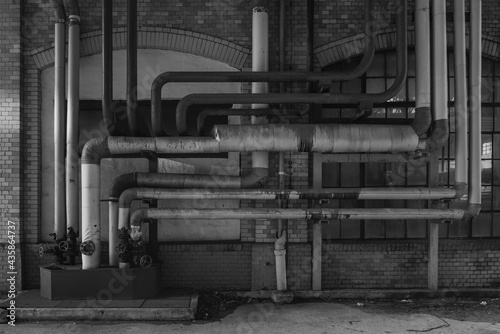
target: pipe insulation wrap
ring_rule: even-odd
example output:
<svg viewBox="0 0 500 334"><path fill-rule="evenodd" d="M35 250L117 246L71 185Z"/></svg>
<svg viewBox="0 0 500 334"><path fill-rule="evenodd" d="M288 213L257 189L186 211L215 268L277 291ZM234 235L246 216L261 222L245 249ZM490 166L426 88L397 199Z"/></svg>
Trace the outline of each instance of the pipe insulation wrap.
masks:
<svg viewBox="0 0 500 334"><path fill-rule="evenodd" d="M433 75L432 92L434 97L433 112L433 121L448 119L448 89L447 56L446 20L446 1L432 1L432 19L433 36L432 40L433 44L432 50L434 77Z"/></svg>
<svg viewBox="0 0 500 334"><path fill-rule="evenodd" d="M57 22L62 23L64 23L66 19L66 15L63 3L63 0L51 0L51 3L54 10L55 17Z"/></svg>
<svg viewBox="0 0 500 334"><path fill-rule="evenodd" d="M101 241L101 230L99 202L100 186L100 166L96 164L82 164L82 242L91 241L95 246L95 250L92 255L82 255L82 269L94 269L100 267Z"/></svg>

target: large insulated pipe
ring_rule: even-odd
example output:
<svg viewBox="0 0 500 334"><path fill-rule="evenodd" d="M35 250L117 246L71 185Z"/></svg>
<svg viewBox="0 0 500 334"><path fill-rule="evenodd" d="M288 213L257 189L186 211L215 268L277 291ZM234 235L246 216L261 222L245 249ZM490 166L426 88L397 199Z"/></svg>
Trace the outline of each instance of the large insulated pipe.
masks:
<svg viewBox="0 0 500 334"><path fill-rule="evenodd" d="M65 20L66 16L62 0L52 0L56 18L55 29L55 63L54 68L55 72L54 95L54 231L57 239L63 238L66 233L65 188L65 132L66 128L65 109Z"/></svg>
<svg viewBox="0 0 500 334"><path fill-rule="evenodd" d="M417 110L424 108L430 110L431 104L431 67L430 34L430 13L429 0L417 0L415 3L416 8L415 15L415 36L416 40L415 44L416 72L416 99L415 104Z"/></svg>
<svg viewBox="0 0 500 334"><path fill-rule="evenodd" d="M314 104L357 104L365 102L372 103L381 103L385 102L397 94L404 86L406 82L407 72L407 24L406 20L407 6L406 0L400 0L402 9L397 13L397 51L396 78L392 85L385 92L372 94L335 94L321 93L317 94L305 93L282 93L254 94L237 94L233 93L221 94L190 94L183 98L176 107L176 121L178 130L181 135L187 132L186 114L189 107L196 104L251 104L257 102L264 104L296 104L301 103ZM441 122L438 122L439 128L441 131ZM420 115L415 116L420 119ZM428 145L432 146L433 142Z"/></svg>
<svg viewBox="0 0 500 334"><path fill-rule="evenodd" d="M472 216L478 215L481 208L481 159L482 151L481 128L481 93L482 57L482 23L481 19L482 13L482 0L474 0L470 2L470 97L470 165L469 198L469 210Z"/></svg>
<svg viewBox="0 0 500 334"><path fill-rule="evenodd" d="M446 19L446 1L432 1L432 29L433 33L432 40L432 55L434 75L432 77L432 93L434 97L432 109L433 120L432 125L433 129L439 129L439 131L433 131L428 144L435 149L441 147L448 139L449 134L448 117L448 92L447 57Z"/></svg>
<svg viewBox="0 0 500 334"><path fill-rule="evenodd" d="M103 35L102 40L102 77L103 81L102 90L102 107L104 124L109 134L115 136L119 134L116 124L116 122L112 104L113 102L113 41L112 35L113 19L113 2L108 0L102 0L102 31Z"/></svg>
<svg viewBox="0 0 500 334"><path fill-rule="evenodd" d="M349 71L335 72L259 72L166 72L158 75L153 82L151 90L151 119L154 136L160 136L164 134L161 125L161 91L164 85L170 82L319 82L327 84L331 81L349 81L357 78L367 71L373 60L375 52L373 23L372 16L374 5L374 0L365 0L365 48L363 58L359 65Z"/></svg>
<svg viewBox="0 0 500 334"><path fill-rule="evenodd" d="M131 216L131 226L140 226L143 219L160 219L168 217L170 219L247 219L250 217L253 219L275 219L280 218L285 219L318 220L316 221L335 220L424 220L460 220L466 216L466 211L458 209L391 209L387 208L377 209L359 208L325 209L157 209L136 209Z"/></svg>
<svg viewBox="0 0 500 334"><path fill-rule="evenodd" d="M126 95L127 105L127 118L129 131L129 135L134 136L138 136L137 115L137 0L127 0L127 79L127 91Z"/></svg>
<svg viewBox="0 0 500 334"><path fill-rule="evenodd" d="M72 227L74 231L79 231L79 151L79 110L80 70L80 15L77 0L68 0L66 3L69 9L69 31L68 54L68 92L67 115L66 154L66 210L67 224L68 228Z"/></svg>
<svg viewBox="0 0 500 334"><path fill-rule="evenodd" d="M466 42L465 4L465 0L454 0L454 44L455 78L454 82L455 88L455 181L455 187L461 190L462 195L467 194L468 182L468 137L467 133L468 129L467 94Z"/></svg>

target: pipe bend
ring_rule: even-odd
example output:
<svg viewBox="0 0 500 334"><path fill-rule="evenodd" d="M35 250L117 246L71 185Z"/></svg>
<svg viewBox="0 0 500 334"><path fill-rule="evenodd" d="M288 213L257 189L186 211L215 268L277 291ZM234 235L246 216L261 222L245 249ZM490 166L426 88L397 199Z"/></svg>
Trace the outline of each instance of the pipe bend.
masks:
<svg viewBox="0 0 500 334"><path fill-rule="evenodd" d="M245 176L241 177L241 188L244 189L258 188L266 186L268 181L269 176L269 172L268 168L263 168L253 167L251 173Z"/></svg>
<svg viewBox="0 0 500 334"><path fill-rule="evenodd" d="M481 204L469 204L467 211L466 209L466 214L464 215L463 220L467 221L471 221L471 220L479 215L481 208Z"/></svg>
<svg viewBox="0 0 500 334"><path fill-rule="evenodd" d="M124 192L130 188L137 187L137 173L131 173L123 174L115 178L112 182L110 189L109 198L111 201L115 201L119 198L121 204L121 196Z"/></svg>
<svg viewBox="0 0 500 334"><path fill-rule="evenodd" d="M51 0L51 3L54 10L55 15L57 22L62 23L64 23L66 18L66 15L63 3L63 0Z"/></svg>
<svg viewBox="0 0 500 334"><path fill-rule="evenodd" d="M427 133L431 126L432 122L432 116L430 107L417 107L415 113L415 117L410 125L419 137Z"/></svg>
<svg viewBox="0 0 500 334"><path fill-rule="evenodd" d="M143 219L147 217L148 209L146 208L139 208L132 213L130 219L130 226L141 226L141 223Z"/></svg>
<svg viewBox="0 0 500 334"><path fill-rule="evenodd" d="M89 140L84 146L82 151L81 162L83 164L93 164L100 165L100 159L111 156L110 152L108 142L109 137L101 137L95 138Z"/></svg>
<svg viewBox="0 0 500 334"><path fill-rule="evenodd" d="M119 208L130 208L131 204L131 202L137 198L137 188L126 188L128 189L123 190L119 196Z"/></svg>
<svg viewBox="0 0 500 334"><path fill-rule="evenodd" d="M426 150L430 153L436 152L438 150L443 147L443 145L447 142L449 135L449 127L447 119L442 119L434 121L433 120L431 133L426 140Z"/></svg>
<svg viewBox="0 0 500 334"><path fill-rule="evenodd" d="M278 238L276 240L274 245L274 249L277 250L284 250L285 248L285 244L287 240L286 235L286 233L282 233L282 235Z"/></svg>

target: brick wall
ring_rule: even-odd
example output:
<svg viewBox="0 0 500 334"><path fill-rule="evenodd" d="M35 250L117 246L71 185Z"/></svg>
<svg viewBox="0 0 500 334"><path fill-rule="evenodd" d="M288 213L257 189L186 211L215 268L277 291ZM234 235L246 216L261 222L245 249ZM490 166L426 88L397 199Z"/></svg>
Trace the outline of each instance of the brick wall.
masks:
<svg viewBox="0 0 500 334"><path fill-rule="evenodd" d="M427 262L428 246L427 242L388 241L388 242L331 243L323 245L322 274L323 289L374 288L427 288ZM500 287L500 246L497 242L441 240L439 248L439 288L461 288L465 287L496 288Z"/></svg>

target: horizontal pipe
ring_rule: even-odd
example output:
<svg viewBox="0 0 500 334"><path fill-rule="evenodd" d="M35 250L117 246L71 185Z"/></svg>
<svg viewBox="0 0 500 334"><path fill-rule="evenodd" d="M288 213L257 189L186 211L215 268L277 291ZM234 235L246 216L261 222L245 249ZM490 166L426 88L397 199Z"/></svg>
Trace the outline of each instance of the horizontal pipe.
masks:
<svg viewBox="0 0 500 334"><path fill-rule="evenodd" d="M121 193L119 197L119 208L130 207L132 201L139 199L159 199L166 200L170 199L219 200L225 199L248 200L289 200L312 199L347 199L370 200L428 200L451 199L455 197L455 190L448 188L357 188L327 189L317 190L313 189L293 190L267 189L257 189L253 190L243 189L173 189L151 188L129 188Z"/></svg>
<svg viewBox="0 0 500 334"><path fill-rule="evenodd" d="M205 121L207 117L212 116L269 116L275 113L275 109L205 109L198 115L197 122L197 127L196 131L195 136L203 135L203 130L205 126Z"/></svg>
<svg viewBox="0 0 500 334"><path fill-rule="evenodd" d="M297 219L322 221L329 220L414 220L458 220L463 219L466 215L466 211L457 209L365 209L361 208L337 209L150 209L143 208L134 211L131 216L131 226L140 226L143 219L205 219L209 220L216 219L280 219L297 220Z"/></svg>
<svg viewBox="0 0 500 334"><path fill-rule="evenodd" d="M166 72L157 76L153 82L151 90L151 119L154 135L159 136L163 135L161 124L161 90L165 84L173 82L315 82L346 81L352 80L357 78L367 71L373 60L375 52L374 40L375 34L373 28L371 13L373 12L374 4L374 0L365 0L365 49L363 58L358 66L349 71L337 72L288 72L276 71L268 72L264 71L258 72Z"/></svg>

